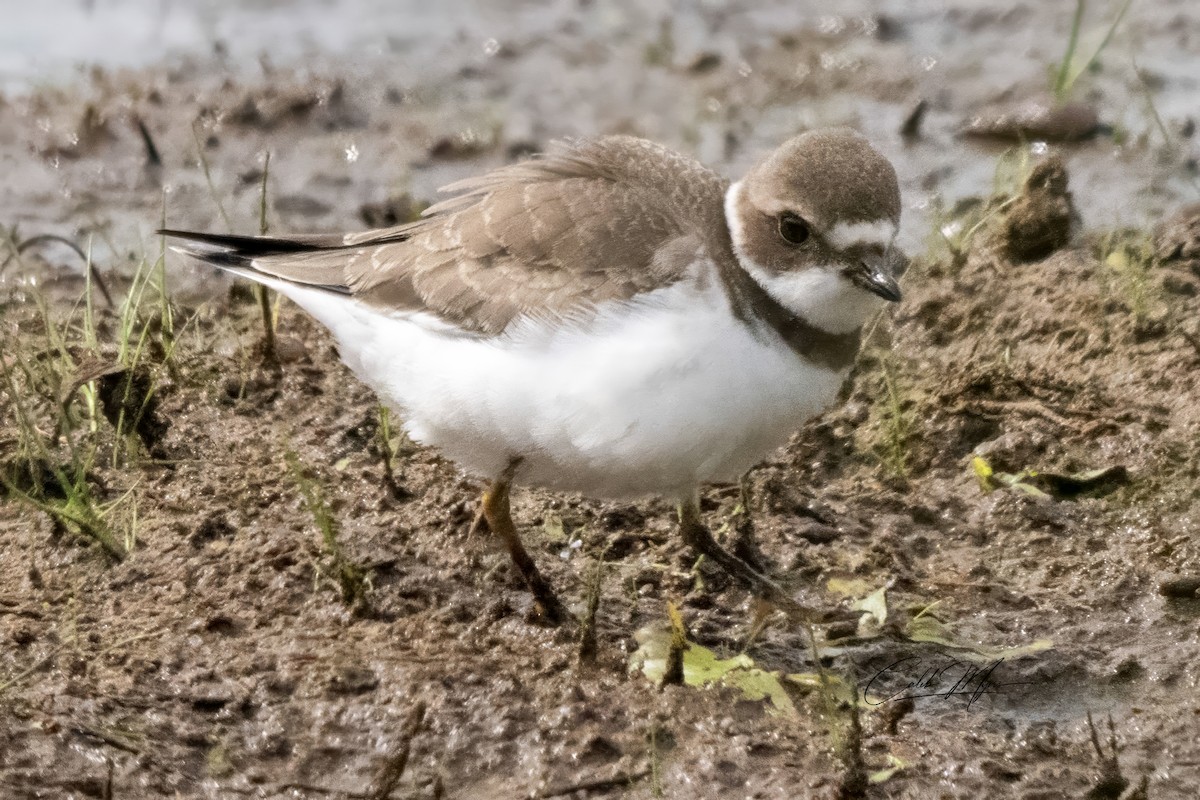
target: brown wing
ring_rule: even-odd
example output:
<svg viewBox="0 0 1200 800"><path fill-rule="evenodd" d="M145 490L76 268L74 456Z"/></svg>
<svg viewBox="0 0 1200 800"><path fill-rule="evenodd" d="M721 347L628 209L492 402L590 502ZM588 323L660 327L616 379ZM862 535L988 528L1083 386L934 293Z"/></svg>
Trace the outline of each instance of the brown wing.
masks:
<svg viewBox="0 0 1200 800"><path fill-rule="evenodd" d="M609 137L580 145L566 146L541 159L511 166L445 188L458 195L429 209L424 220L395 228L348 235L335 246L298 246L285 252L240 252L237 265L301 284L326 286L374 305L427 310L465 329L493 336L524 315L558 316L584 310L596 302L628 298L680 278L704 246L706 225L723 224L721 210L725 181L697 163L647 141L628 137ZM213 245L222 237L207 237Z"/></svg>

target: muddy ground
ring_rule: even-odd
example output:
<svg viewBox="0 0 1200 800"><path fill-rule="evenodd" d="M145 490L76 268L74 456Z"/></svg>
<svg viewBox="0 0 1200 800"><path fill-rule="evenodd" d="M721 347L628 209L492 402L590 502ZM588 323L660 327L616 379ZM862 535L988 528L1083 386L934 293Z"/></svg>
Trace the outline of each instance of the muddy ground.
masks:
<svg viewBox="0 0 1200 800"><path fill-rule="evenodd" d="M461 21L421 48L246 65L221 49L19 89L0 100L0 213L3 502L0 506L0 797L39 797L833 797L1194 798L1200 784L1200 599L1196 598L1200 491L1200 222L1154 231L1164 211L1195 199L1195 150L1181 98L1195 86L1166 68L1137 77L1120 57L1083 76L1074 96L1107 123L1081 142L981 143L955 134L982 107L1044 92L1071 15L1022 5L1002 14L962 3L932 21L928 10L824 18L771 6L619 9L592 3ZM721 535L750 527L765 566L807 603L842 609L886 586L886 618L816 628L822 685L807 631L761 611L746 593L683 549L666 503L609 504L521 489L514 498L516 522L546 574L581 614L599 585L595 658L581 660L575 634L539 626L503 551L469 529L481 483L397 434L385 440L375 399L340 364L330 338L289 303L278 306L278 366L263 366L261 309L246 290L170 256L160 273L158 224L256 233L263 219L274 231L347 230L404 218L449 180L524 156L557 135L631 131L664 140L733 174L792 132L829 122L857 124L898 162L906 198L905 244L914 256L901 306L871 329L844 401L751 474L748 517L733 487L707 489L703 509ZM667 627L670 603L678 605L691 642L782 676L790 710L726 686L660 686L632 666L638 645ZM1181 4L1164 3L1129 18L1116 41L1162 63L1196 63L1200 32ZM48 233L88 250L117 305L134 289L135 312L110 309L95 286L90 324L82 259L60 240L20 245ZM1052 180L1020 182L1053 156L1064 160L1073 199ZM897 133L908 110L924 96L930 109L915 140ZM943 681L903 703L905 685L945 666ZM985 670L946 696L966 664ZM1147 80L1165 100L1142 103Z"/></svg>

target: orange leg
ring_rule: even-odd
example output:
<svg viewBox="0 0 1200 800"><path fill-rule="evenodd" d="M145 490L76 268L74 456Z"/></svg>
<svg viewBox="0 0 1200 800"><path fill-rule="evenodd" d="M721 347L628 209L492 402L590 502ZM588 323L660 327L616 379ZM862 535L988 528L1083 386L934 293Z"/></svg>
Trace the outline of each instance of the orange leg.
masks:
<svg viewBox="0 0 1200 800"><path fill-rule="evenodd" d="M559 600L550 585L539 572L535 563L524 548L511 517L510 502L511 479L520 460L512 463L499 478L495 480L483 494L481 506L481 515L493 533L503 540L517 569L531 592L541 616L548 622L556 625L571 619L572 615Z"/></svg>

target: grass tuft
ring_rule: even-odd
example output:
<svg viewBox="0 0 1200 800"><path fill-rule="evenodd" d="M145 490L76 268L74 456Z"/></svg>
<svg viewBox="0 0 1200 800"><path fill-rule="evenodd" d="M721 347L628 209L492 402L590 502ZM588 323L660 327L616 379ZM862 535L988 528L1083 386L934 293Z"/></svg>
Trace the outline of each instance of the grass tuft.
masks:
<svg viewBox="0 0 1200 800"><path fill-rule="evenodd" d="M406 435L401 430L399 440L395 441L394 432L392 428L390 410L385 406L381 404L378 408L378 424L377 433L378 443L386 485L394 498L398 500L404 500L412 497L412 493L404 487L396 471L397 458L405 452L405 445L408 441Z"/></svg>
<svg viewBox="0 0 1200 800"><path fill-rule="evenodd" d="M318 579L328 581L339 590L343 603L356 615L367 615L370 610L370 595L373 587L370 571L347 556L339 540L340 526L329 505L320 486L303 468L294 452L288 451L285 456L290 472L321 535L321 548L326 562L317 565L316 574Z"/></svg>
<svg viewBox="0 0 1200 800"><path fill-rule="evenodd" d="M178 343L174 310L166 288L165 258L161 255L152 262L143 259L135 273L129 290L121 304L117 322L115 359L107 347L100 347L94 316L89 309L85 309L85 341L92 343L91 359L103 370L97 378L88 380L89 394L99 398L105 415L117 433L112 456L113 465L135 459L139 443L151 455L161 455L160 441L170 424L158 414L158 388L162 379L162 372L174 370L174 359Z"/></svg>
<svg viewBox="0 0 1200 800"><path fill-rule="evenodd" d="M136 496L132 487L112 501L104 500L105 490L96 475L104 449L110 449L112 466L131 461L139 443L152 452L167 427L156 411L157 372L172 356L176 344L173 314L166 296L163 273L143 259L117 311L96 309L93 299L94 269L87 270L84 295L64 320L52 316L47 297L37 290L29 295L37 314L30 325L13 327L4 344L0 407L15 423L16 445L0 463L0 482L6 496L48 515L57 533L94 544L115 561L124 559L137 541ZM154 310L147 310L153 294L158 295ZM84 259L91 263L90 245ZM112 436L102 422L111 423Z"/></svg>
<svg viewBox="0 0 1200 800"><path fill-rule="evenodd" d="M912 418L905 397L894 356L888 353L883 356L881 373L884 391L879 401L880 425L880 437L876 445L876 451L885 470L896 478L907 478L909 471L909 447L912 430Z"/></svg>
<svg viewBox="0 0 1200 800"><path fill-rule="evenodd" d="M98 545L105 554L118 562L126 557L126 550L106 519L108 509L102 508L89 482L89 477L95 458L95 446L70 435L60 436L46 432L36 421L29 406L24 402L39 381L36 371L39 366L47 370L46 364L32 365L20 358L25 355L18 350L16 364L22 370L20 377L8 359L2 359L5 394L16 424L18 441L15 453L0 465L0 482L9 498L25 504L47 515L57 532ZM43 410L60 406L43 401L40 405ZM65 413L57 422L65 425Z"/></svg>
<svg viewBox="0 0 1200 800"><path fill-rule="evenodd" d="M1091 69L1111 42L1112 38L1133 1L1125 0L1109 24L1102 37L1086 58L1082 60L1078 60L1078 49L1083 18L1086 7L1086 0L1076 0L1076 6L1063 58L1056 72L1053 84L1053 92L1058 103L1065 101L1079 77Z"/></svg>
<svg viewBox="0 0 1200 800"><path fill-rule="evenodd" d="M275 334L275 312L272 301L272 294L266 286L256 285L255 289L260 307L264 332L262 352L264 366L279 367ZM269 224L267 216L267 192L270 163L270 150L265 154L260 191L259 214L259 234L264 237L269 231Z"/></svg>
<svg viewBox="0 0 1200 800"><path fill-rule="evenodd" d="M1101 238L1098 245L1097 257L1103 265L1100 276L1104 289L1122 302L1129 310L1136 325L1145 325L1161 295L1152 274L1155 263L1154 247L1151 235L1143 231L1111 231Z"/></svg>
<svg viewBox="0 0 1200 800"><path fill-rule="evenodd" d="M588 584L586 598L586 610L581 622L577 655L577 663L584 665L591 665L596 663L598 647L596 625L596 620L602 592L605 567L605 553L601 555L596 561Z"/></svg>

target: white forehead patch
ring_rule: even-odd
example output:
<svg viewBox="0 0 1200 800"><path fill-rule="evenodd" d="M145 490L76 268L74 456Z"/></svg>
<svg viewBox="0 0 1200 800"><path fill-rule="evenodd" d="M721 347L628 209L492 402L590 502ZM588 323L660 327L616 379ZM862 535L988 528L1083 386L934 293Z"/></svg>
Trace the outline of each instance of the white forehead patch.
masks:
<svg viewBox="0 0 1200 800"><path fill-rule="evenodd" d="M891 220L877 220L871 222L837 223L825 234L826 241L835 249L841 250L854 245L878 245L886 248L894 239L897 233L897 227Z"/></svg>

